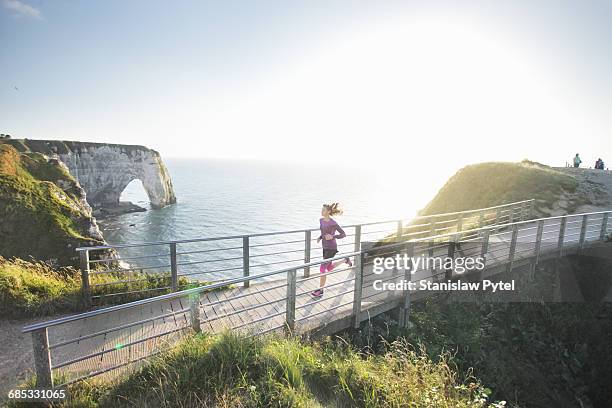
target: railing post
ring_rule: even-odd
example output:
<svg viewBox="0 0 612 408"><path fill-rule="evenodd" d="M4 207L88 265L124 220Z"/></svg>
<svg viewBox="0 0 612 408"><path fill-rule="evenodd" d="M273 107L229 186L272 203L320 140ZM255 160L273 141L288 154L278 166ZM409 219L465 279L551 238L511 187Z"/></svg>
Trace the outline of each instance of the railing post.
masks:
<svg viewBox="0 0 612 408"><path fill-rule="evenodd" d="M357 329L360 325L361 307L362 294L363 286L363 280L365 257L365 253L360 253L355 259L357 264L355 270L355 285L354 289L353 312L352 311L353 319L353 328Z"/></svg>
<svg viewBox="0 0 612 408"><path fill-rule="evenodd" d="M567 217L563 217L560 221L560 226L558 242L558 257L561 257L563 252L564 239L565 235L565 231L566 227Z"/></svg>
<svg viewBox="0 0 612 408"><path fill-rule="evenodd" d="M171 283L172 291L178 291L178 278L177 255L177 246L174 242L170 244L170 249L171 271Z"/></svg>
<svg viewBox="0 0 612 408"><path fill-rule="evenodd" d="M460 234L455 234L454 236L453 234L453 239L448 241L448 253L447 253L449 258L454 259L455 257L456 247L458 243L458 235ZM445 271L445 278L447 281L452 279L453 274L453 270L452 267L450 268L446 268Z"/></svg>
<svg viewBox="0 0 612 408"><path fill-rule="evenodd" d="M410 265L405 271L403 294L403 299L400 305L399 312L398 325L401 327L408 327L409 323L411 300L411 293L409 287L407 287L412 277L412 262ZM414 255L414 243L409 243L407 247L407 253L408 259L412 259Z"/></svg>
<svg viewBox="0 0 612 408"><path fill-rule="evenodd" d="M515 208L512 204L509 208L509 219L508 223L511 224L514 222L514 214Z"/></svg>
<svg viewBox="0 0 612 408"><path fill-rule="evenodd" d="M518 221L522 221L524 216L525 206L525 202L521 202L523 203L520 203L520 207L519 212Z"/></svg>
<svg viewBox="0 0 612 408"><path fill-rule="evenodd" d="M481 255L485 260L486 263L486 255L488 252L490 233L490 229L488 229L484 231L483 235L483 239L481 247Z"/></svg>
<svg viewBox="0 0 612 408"><path fill-rule="evenodd" d="M311 245L312 239L310 230L306 230L305 232L304 263L306 264L310 262L311 249ZM306 278L310 277L310 268L311 267L308 266L304 267L304 271L303 276Z"/></svg>
<svg viewBox="0 0 612 408"><path fill-rule="evenodd" d="M535 199L531 199L530 201L529 216L528 214L529 219L530 219L534 218L535 206Z"/></svg>
<svg viewBox="0 0 612 408"><path fill-rule="evenodd" d="M200 293L196 293L189 296L190 308L190 317L191 325L192 329L196 332L201 332L200 319Z"/></svg>
<svg viewBox="0 0 612 408"><path fill-rule="evenodd" d="M480 256L482 259L484 266L481 270L477 272L478 280L481 281L482 279L483 270L486 268L487 256L489 245L489 241L491 229L487 229L483 231L482 236L482 241L481 245Z"/></svg>
<svg viewBox="0 0 612 408"><path fill-rule="evenodd" d="M247 278L250 274L250 255L249 253L250 251L249 236L243 236L243 276ZM249 280L245 280L243 283L243 287L247 288L251 285Z"/></svg>
<svg viewBox="0 0 612 408"><path fill-rule="evenodd" d="M519 225L515 224L512 229L512 235L509 252L508 258L508 262L507 271L509 272L511 271L513 266L513 262L515 255L517 241L518 235L518 226Z"/></svg>
<svg viewBox="0 0 612 408"><path fill-rule="evenodd" d="M396 238L396 242L401 242L403 234L403 225L401 220L397 220ZM396 265L392 271L392 272L394 276L398 273L398 269ZM392 297L392 291L388 291L388 295Z"/></svg>
<svg viewBox="0 0 612 408"><path fill-rule="evenodd" d="M87 306L91 306L92 300L90 285L90 277L89 279L90 272L89 251L87 249L79 251L80 266L82 282L82 294Z"/></svg>
<svg viewBox="0 0 612 408"><path fill-rule="evenodd" d="M359 252L361 249L361 225L357 225L355 228L354 247L354 252Z"/></svg>
<svg viewBox="0 0 612 408"><path fill-rule="evenodd" d="M544 224L544 220L538 222L538 225L536 235L536 239L534 249L534 254L535 258L534 265L536 265L539 263L539 259L541 247Z"/></svg>
<svg viewBox="0 0 612 408"><path fill-rule="evenodd" d="M41 389L51 389L53 386L53 378L48 336L48 331L46 327L39 329L32 332L32 336L36 377L36 388Z"/></svg>
<svg viewBox="0 0 612 408"><path fill-rule="evenodd" d="M494 225L498 225L499 224L500 212L500 207L497 207L495 216Z"/></svg>
<svg viewBox="0 0 612 408"><path fill-rule="evenodd" d="M604 213L603 216L601 229L600 234L600 239L602 242L605 238L607 231L607 227L609 215L609 213Z"/></svg>
<svg viewBox="0 0 612 408"><path fill-rule="evenodd" d="M430 219L430 238L435 236L436 231L434 218L432 216ZM433 251L434 243L433 239L430 239L428 243L428 255L433 258Z"/></svg>
<svg viewBox="0 0 612 408"><path fill-rule="evenodd" d="M579 242L579 250L583 249L585 245L586 236L586 232L588 224L588 215L583 215L582 218L582 222L580 235Z"/></svg>
<svg viewBox="0 0 612 408"><path fill-rule="evenodd" d="M289 333L293 333L295 329L295 315L296 293L296 269L291 269L287 274L287 286L286 309L286 328Z"/></svg>

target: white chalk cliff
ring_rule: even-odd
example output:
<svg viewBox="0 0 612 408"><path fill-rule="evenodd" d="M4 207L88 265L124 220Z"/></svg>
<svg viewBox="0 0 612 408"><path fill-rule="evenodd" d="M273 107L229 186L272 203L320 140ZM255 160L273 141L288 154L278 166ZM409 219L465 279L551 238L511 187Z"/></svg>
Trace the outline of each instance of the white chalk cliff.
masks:
<svg viewBox="0 0 612 408"><path fill-rule="evenodd" d="M137 179L141 181L153 208L160 208L176 202L175 196L170 176L158 152L143 146L97 143L43 140L14 139L9 142L21 151L27 150L58 157L69 168L70 172L78 181L85 191L88 203L95 208L117 204L123 191L131 181Z"/></svg>
<svg viewBox="0 0 612 408"><path fill-rule="evenodd" d="M99 146L78 146L76 150L63 154L59 154L60 159L68 166L72 175L76 178L86 191L88 202L95 207L118 203L121 194L130 182L136 179L141 181L153 208L160 208L176 202L172 184L166 168L157 152L143 147L136 148L117 145L101 145Z"/></svg>

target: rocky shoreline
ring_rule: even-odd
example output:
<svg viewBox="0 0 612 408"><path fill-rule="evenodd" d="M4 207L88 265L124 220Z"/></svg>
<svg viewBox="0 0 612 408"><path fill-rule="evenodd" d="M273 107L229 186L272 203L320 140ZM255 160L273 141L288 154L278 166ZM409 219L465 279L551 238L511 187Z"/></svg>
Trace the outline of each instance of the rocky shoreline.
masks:
<svg viewBox="0 0 612 408"><path fill-rule="evenodd" d="M117 216L125 214L140 212L146 212L147 209L128 201L122 201L114 205L107 205L93 209L93 215L99 219L103 219Z"/></svg>

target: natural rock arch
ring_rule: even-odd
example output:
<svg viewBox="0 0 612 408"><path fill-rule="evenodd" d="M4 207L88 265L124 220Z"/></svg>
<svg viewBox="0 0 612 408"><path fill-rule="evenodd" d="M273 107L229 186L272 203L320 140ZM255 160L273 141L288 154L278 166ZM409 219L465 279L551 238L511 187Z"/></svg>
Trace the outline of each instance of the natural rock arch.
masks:
<svg viewBox="0 0 612 408"><path fill-rule="evenodd" d="M137 178L141 181L153 208L160 208L176 202L175 196L170 176L158 152L143 146L80 142L42 140L14 139L9 142L21 151L32 151L50 155L56 155L64 162L86 192L88 203L93 207L101 207L117 204L123 191L130 182Z"/></svg>
<svg viewBox="0 0 612 408"><path fill-rule="evenodd" d="M102 146L84 146L75 152L59 156L66 163L87 193L88 200L93 207L118 203L122 192L130 182L136 179L141 181L153 208L160 208L176 202L173 188L169 174L159 155L156 151L139 146L106 145Z"/></svg>

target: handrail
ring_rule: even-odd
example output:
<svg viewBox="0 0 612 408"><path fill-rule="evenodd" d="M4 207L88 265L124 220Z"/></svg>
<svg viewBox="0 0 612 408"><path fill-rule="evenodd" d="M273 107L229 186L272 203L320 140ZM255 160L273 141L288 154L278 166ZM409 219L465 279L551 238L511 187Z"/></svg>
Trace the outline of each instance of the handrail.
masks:
<svg viewBox="0 0 612 408"><path fill-rule="evenodd" d="M90 317L126 309L160 301L179 298L220 288L230 285L265 277L284 273L322 264L344 259L347 257L356 256L370 251L373 249L362 249L362 250L349 253L344 253L333 258L325 259L267 272L225 280L218 283L196 287L123 304L108 307L48 321L25 326L22 330L23 333L34 331L43 328L57 325ZM479 228L444 234L384 245L375 248L375 250L386 249L390 249L404 245L409 242L414 243L425 242L435 239L445 238L467 233L500 229L511 226L540 222L549 220L611 213L612 211L599 211L587 213L563 215L516 222L492 226L486 226Z"/></svg>
<svg viewBox="0 0 612 408"><path fill-rule="evenodd" d="M602 214L608 214L612 213L612 210L608 210L606 211L602 211L585 213L575 214L568 214L560 216L554 216L528 220L524 220L510 223L486 226L469 230L464 230L460 232L456 232L444 234L412 240L409 242L418 242L427 241L433 238L438 238L454 236L458 234L463 234L471 232L475 232L479 231L495 229L502 229L510 226L527 224L532 223L557 219L567 218L574 217L595 215ZM400 245L398 244L391 244L394 245ZM378 249L383 247L377 247Z"/></svg>
<svg viewBox="0 0 612 408"><path fill-rule="evenodd" d="M80 247L76 248L76 251L84 251L123 248L139 247L144 246L166 245L175 243L177 244L235 239L240 239L246 237L258 237L276 235L281 235L297 233L317 231L319 228L311 228L307 229L301 229L269 232L212 237L181 240L159 241L125 244L118 244L94 246ZM513 206L533 201L533 199L530 199L489 207L470 210L428 215L418 215L409 219L412 220L438 218L455 215L473 213ZM357 224L346 225L345 228L350 228L360 226L376 225L381 224L396 222L403 220L403 219L397 219Z"/></svg>

